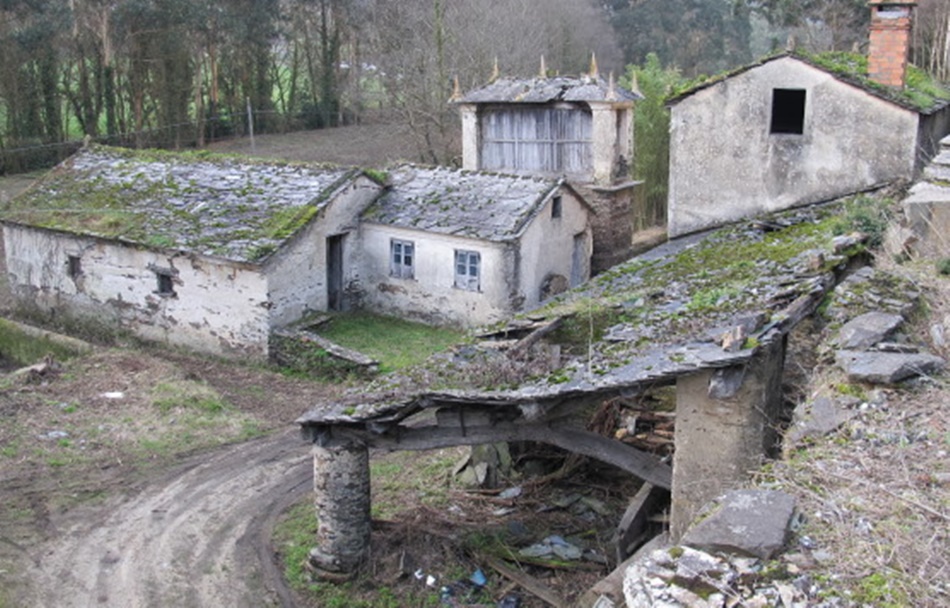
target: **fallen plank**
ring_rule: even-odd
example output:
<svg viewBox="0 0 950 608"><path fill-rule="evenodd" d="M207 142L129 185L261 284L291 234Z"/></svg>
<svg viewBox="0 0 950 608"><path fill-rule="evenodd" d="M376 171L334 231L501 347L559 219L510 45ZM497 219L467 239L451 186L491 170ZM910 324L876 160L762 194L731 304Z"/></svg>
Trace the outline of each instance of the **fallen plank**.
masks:
<svg viewBox="0 0 950 608"><path fill-rule="evenodd" d="M545 336L558 329L563 325L563 317L558 317L553 321L544 325L533 331L527 336L518 341L514 347L507 353L510 358L515 359L523 357L532 346L538 342Z"/></svg>
<svg viewBox="0 0 950 608"><path fill-rule="evenodd" d="M507 566L500 560L496 558L488 556L480 556L480 559L486 563L498 573L521 586L524 589L550 605L559 608L568 608L569 604L549 587L534 577L522 572L517 571Z"/></svg>

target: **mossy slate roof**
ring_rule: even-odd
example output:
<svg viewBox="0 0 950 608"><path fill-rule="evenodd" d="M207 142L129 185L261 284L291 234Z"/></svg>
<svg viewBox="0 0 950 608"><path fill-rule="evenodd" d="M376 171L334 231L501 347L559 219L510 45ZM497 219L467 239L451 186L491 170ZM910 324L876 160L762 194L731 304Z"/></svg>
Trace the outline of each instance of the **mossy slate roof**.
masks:
<svg viewBox="0 0 950 608"><path fill-rule="evenodd" d="M562 184L561 180L509 175L444 168L401 165L389 173L390 188L365 211L363 217L365 221L392 226L501 242L517 238L551 193Z"/></svg>
<svg viewBox="0 0 950 608"><path fill-rule="evenodd" d="M2 221L127 242L150 247L181 250L243 262L258 262L272 252L325 207L336 191L360 172L349 168L261 161L202 153L175 153L155 151L137 151L95 146L85 148L55 168L26 192L9 203L0 212Z"/></svg>
<svg viewBox="0 0 950 608"><path fill-rule="evenodd" d="M611 87L603 78L590 76L568 77L557 76L550 78L539 78L523 79L501 78L485 86L469 92L458 101L462 103L513 103L592 102L630 102L644 98L640 94L615 85Z"/></svg>
<svg viewBox="0 0 950 608"><path fill-rule="evenodd" d="M800 52L784 52L764 57L757 61L692 83L668 99L665 105L673 106L698 92L768 63L785 58L796 60L827 73L842 82L863 90L869 94L909 110L925 115L930 115L950 105L950 89L926 75L912 66L908 67L908 84L903 88L892 87L880 84L871 80L867 73L867 62L865 57L852 53L831 52L815 54Z"/></svg>

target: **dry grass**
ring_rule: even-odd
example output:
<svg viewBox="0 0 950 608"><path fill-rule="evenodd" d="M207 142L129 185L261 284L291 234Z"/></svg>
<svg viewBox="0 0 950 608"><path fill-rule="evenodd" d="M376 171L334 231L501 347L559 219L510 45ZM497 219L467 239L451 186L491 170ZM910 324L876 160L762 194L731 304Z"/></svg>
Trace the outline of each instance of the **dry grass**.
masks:
<svg viewBox="0 0 950 608"><path fill-rule="evenodd" d="M847 605L892 606L947 606L950 602L950 470L950 386L944 378L926 378L886 389L848 384L842 373L825 361L813 375L807 389L810 397L839 394L843 391L862 397L856 417L836 433L789 452L785 460L776 462L763 476L796 496L806 523L799 536L800 547L819 562L812 575L826 597L838 597ZM911 278L924 292L926 314L917 318L911 332L921 342L929 342L930 324L950 319L950 279L939 277L930 262L917 262L898 267L884 263L885 269ZM932 351L946 356L945 346L930 345Z"/></svg>
<svg viewBox="0 0 950 608"><path fill-rule="evenodd" d="M215 143L208 147L215 152L240 154L259 157L314 162L326 162L344 165L379 168L401 161L419 161L418 154L410 129L404 124L382 122L283 134L259 135L252 142L250 138L242 137Z"/></svg>

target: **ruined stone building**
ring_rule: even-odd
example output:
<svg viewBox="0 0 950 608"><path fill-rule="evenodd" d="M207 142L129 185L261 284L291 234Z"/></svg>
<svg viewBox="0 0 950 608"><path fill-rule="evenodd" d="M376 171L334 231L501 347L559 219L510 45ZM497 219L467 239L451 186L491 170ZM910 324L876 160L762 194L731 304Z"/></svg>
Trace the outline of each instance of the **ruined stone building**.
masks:
<svg viewBox="0 0 950 608"><path fill-rule="evenodd" d="M587 280L593 269L601 269L629 256L630 239L628 162L632 154L632 109L635 96L594 75L577 78L499 80L460 99L466 144L464 169L401 166L387 172L214 156L88 147L61 164L1 212L11 288L20 306L42 316L91 319L154 340L225 355L269 356L271 334L315 312L363 309L440 324L474 326L497 322Z"/></svg>
<svg viewBox="0 0 950 608"><path fill-rule="evenodd" d="M912 12L916 1L871 1L870 51L864 76L863 57L840 54L830 57L787 52L744 67L693 88L672 100L668 231L671 237L715 226L749 216L827 200L873 188L900 179L911 179L937 150L938 140L950 130L950 93L939 97L905 87Z"/></svg>

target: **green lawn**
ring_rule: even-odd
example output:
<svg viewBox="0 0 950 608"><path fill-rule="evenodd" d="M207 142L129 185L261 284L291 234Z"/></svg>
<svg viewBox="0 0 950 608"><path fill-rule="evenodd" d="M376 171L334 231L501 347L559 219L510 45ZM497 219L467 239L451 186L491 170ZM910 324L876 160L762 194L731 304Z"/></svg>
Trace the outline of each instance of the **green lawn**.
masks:
<svg viewBox="0 0 950 608"><path fill-rule="evenodd" d="M319 334L340 345L360 352L379 361L381 372L388 372L408 367L423 361L431 355L463 340L466 336L463 331L441 327L434 327L401 319L359 312L336 315L317 330Z"/></svg>

